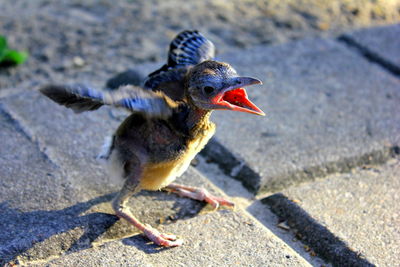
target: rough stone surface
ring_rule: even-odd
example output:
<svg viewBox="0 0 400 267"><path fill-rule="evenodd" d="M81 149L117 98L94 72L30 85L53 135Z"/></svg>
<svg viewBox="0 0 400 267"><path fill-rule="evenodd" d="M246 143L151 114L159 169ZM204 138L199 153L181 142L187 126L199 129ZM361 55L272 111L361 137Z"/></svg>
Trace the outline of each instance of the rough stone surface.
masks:
<svg viewBox="0 0 400 267"><path fill-rule="evenodd" d="M382 64L387 66L397 72L400 76L400 24L394 24L396 25L385 26L373 28L369 28L361 30L346 34L343 36L348 40L352 41L360 48L362 53L366 54L368 56L373 60L380 60Z"/></svg>
<svg viewBox="0 0 400 267"><path fill-rule="evenodd" d="M0 266L15 256L23 253L34 244L42 241L52 235L56 234L74 224L63 221L71 216L67 210L61 215L57 210L75 203L75 193L70 183L62 175L60 169L56 166L39 150L37 145L31 141L21 128L18 122L12 119L0 106L0 153L0 228ZM53 218L58 216L58 222ZM52 224L56 221L57 225Z"/></svg>
<svg viewBox="0 0 400 267"><path fill-rule="evenodd" d="M228 266L309 266L306 262L288 253L287 248L275 239L270 239L261 229L258 224L248 220L239 213L226 212L221 211L206 214L187 220L181 220L169 226L167 230L185 237L185 245L174 249L159 249L152 245L146 245L147 241L141 236L136 236L125 238L120 241L114 241L93 250L76 253L49 262L50 266L85 264L89 266L96 266L99 262L101 266L107 266L106 262L117 264L128 264L128 266L137 266L135 261L136 255L145 255L143 262L150 266L213 266L217 265ZM254 236L258 241L254 242Z"/></svg>
<svg viewBox="0 0 400 267"><path fill-rule="evenodd" d="M52 209L60 207L64 204L70 204L71 200L74 196L70 194L71 185L67 181L63 181L60 176L61 172L59 168L51 162L25 134L16 120L14 120L4 111L0 104L0 140L1 152L0 163L1 184L0 188L1 192L0 196L1 202L5 209L23 211L28 212L40 208Z"/></svg>
<svg viewBox="0 0 400 267"><path fill-rule="evenodd" d="M186 28L198 28L216 44L221 59L229 62L243 74L257 76L266 82L263 87L249 89L249 95L269 114L266 119L230 112L216 112L214 116L219 126L217 137L205 152L207 159L216 161L229 175L237 178L254 191L260 190L271 191L336 171L343 172L366 163L383 163L393 154L399 154L399 80L370 62L375 62L396 74L398 65L397 26L365 30L345 35L345 45L356 47L368 61L341 43L318 39L307 40L276 47L265 48L266 44L277 43L306 36L342 33L346 29L399 21L399 2L382 0L328 1L212 1L145 0L135 1L62 0L55 3L47 0L29 1L4 0L0 4L0 32L8 38L10 47L30 52L29 61L15 68L0 69L0 210L0 265L10 261L24 265L85 266L245 265L252 266L300 266L308 264L275 235L278 231L269 217L266 230L242 211L234 212L227 210L209 213L209 207L201 203L161 192L143 192L131 199L130 206L140 219L164 231L176 233L186 241L185 247L171 249L159 249L150 243L131 226L113 215L109 203L121 185L119 181L110 181L100 165L94 160L105 136L111 132L126 113L106 109L78 116L38 95L24 90L48 83L85 83L100 88L114 74L143 62L164 62L168 44L175 34ZM304 185L290 191L306 197L303 203L296 206L281 194L267 198L278 206L273 212L287 219L280 227L296 228L296 236L314 247L304 246L309 261L318 266L310 258L317 252L321 255L340 255L332 261L338 265L342 263L392 265L398 248L391 240L398 240L397 195L398 182L392 177L399 172L397 165L390 163L382 168L372 168L314 183L326 196L313 197L319 195L312 186ZM191 167L180 181L186 184L204 186L216 194L222 194ZM268 217L269 210L263 216L260 201L243 200L250 194L243 194L242 200L257 217ZM159 63L146 70L140 64L140 75L129 73L113 82L132 80L137 82ZM342 197L344 178L352 190ZM360 225L365 221L371 236L366 236ZM259 44L265 46L246 50L231 50ZM333 242L340 253L333 254L328 242ZM327 211L316 204L321 198ZM297 253L303 255L301 245L297 242ZM218 183L231 183L222 177ZM335 197L339 198L340 209L336 206ZM376 170L383 172L373 177ZM359 251L368 258L360 257Z"/></svg>
<svg viewBox="0 0 400 267"><path fill-rule="evenodd" d="M115 241L117 242L109 242L99 246L63 256L46 262L31 262L26 266L86 266L90 267L105 266L112 266L147 267L154 266L147 261L146 253L136 246L132 244L135 241L131 241L131 244L127 245L121 242ZM130 238L127 238L127 240L136 240L142 241L140 237L134 237Z"/></svg>
<svg viewBox="0 0 400 267"><path fill-rule="evenodd" d="M315 252L305 248L304 244L295 238L293 238L293 234L282 228L277 224L278 218L270 209L265 208L265 204L261 202L262 198L255 198L254 194L245 188L240 181L232 179L224 173L218 165L214 163L207 163L204 157L199 156L196 168L214 184L219 188L223 190L236 205L239 209L244 210L250 214L298 253L313 266L330 266L327 262L316 255Z"/></svg>
<svg viewBox="0 0 400 267"><path fill-rule="evenodd" d="M98 194L98 190L102 188L108 192L108 188L112 188L117 191L120 186L117 181L110 181L103 167L96 159L106 137L110 135L117 127L118 121L112 119L110 110L105 107L96 112L89 113L85 113L78 115L73 112L53 102L39 93L34 91L28 91L7 97L3 103L4 108L21 126L30 138L36 142L41 151L66 173L70 182L74 184L74 190L82 190L80 201L86 201L92 198Z"/></svg>
<svg viewBox="0 0 400 267"><path fill-rule="evenodd" d="M257 47L247 50L223 54L220 58L232 64L240 74L254 76L263 80L264 85L251 87L247 90L251 99L266 112L267 117L258 117L243 113L215 111L212 117L217 123L217 140L227 149L235 154L239 162L236 167L226 170L234 176L245 181L252 175L243 166L249 166L259 176L251 177L252 181L259 179L259 184L253 184L253 190L273 191L304 180L320 177L333 172L344 172L363 163L385 162L393 150L400 142L400 81L377 66L370 63L340 43L324 39L308 39L273 47ZM230 160L214 146L204 153L213 160L225 163Z"/></svg>
<svg viewBox="0 0 400 267"><path fill-rule="evenodd" d="M308 265L306 261L272 233L241 211L224 210L208 213L210 208L202 203L163 192L143 192L133 197L129 202L132 210L143 222L148 223L166 232L173 232L185 240L186 244L181 248L160 250L140 235L136 229L123 220L118 220L114 214L109 203L120 186L117 181L109 181L105 173L93 159L103 138L119 122L110 117L109 109L78 115L55 104L37 92L26 91L0 99L1 110L0 123L5 130L0 133L3 140L7 140L0 151L1 166L2 170L1 203L4 214L0 220L2 228L0 247L2 264L10 261L22 264L46 265L53 260L55 266L86 262L89 266L130 263L134 266L141 263L159 266L163 264L210 262L216 263L222 261L231 264L238 262L248 262L252 265ZM205 187L215 194L222 194L194 169L190 168L178 182L189 185ZM25 147L21 155L15 153L20 146ZM221 248L216 253L215 247ZM60 199L60 203L52 204ZM113 256L108 259L100 258ZM38 200L33 203L29 200ZM20 171L24 165L24 171Z"/></svg>
<svg viewBox="0 0 400 267"><path fill-rule="evenodd" d="M284 190L279 194L273 195L264 199L263 202L269 204L274 212L285 222L296 236L306 242L316 252L338 266L365 266L371 264L378 266L397 266L400 255L400 248L399 244L400 236L399 226L400 222L400 158L391 160L383 166L365 166L347 174L333 175L326 179Z"/></svg>

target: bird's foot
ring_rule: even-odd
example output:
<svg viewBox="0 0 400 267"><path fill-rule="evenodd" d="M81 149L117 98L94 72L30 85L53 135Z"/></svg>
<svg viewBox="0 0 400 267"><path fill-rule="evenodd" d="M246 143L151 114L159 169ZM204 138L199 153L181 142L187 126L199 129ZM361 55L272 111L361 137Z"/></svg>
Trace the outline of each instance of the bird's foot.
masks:
<svg viewBox="0 0 400 267"><path fill-rule="evenodd" d="M161 233L156 229L155 229L149 225L146 224L144 230L143 228L143 232L146 236L148 238L156 244L160 246L169 247L181 246L183 244L183 240L179 239L174 235L170 234L165 234Z"/></svg>
<svg viewBox="0 0 400 267"><path fill-rule="evenodd" d="M116 214L119 218L123 218L125 219L130 223L141 231L142 231L145 236L156 244L160 246L168 247L172 247L179 246L183 244L183 241L179 239L174 235L170 234L165 234L161 233L156 229L147 224L142 223L132 215L130 211L122 208L117 208L116 206L115 211L116 209Z"/></svg>
<svg viewBox="0 0 400 267"><path fill-rule="evenodd" d="M234 207L234 203L230 201L220 197L214 196L207 191L206 189L202 188L191 187L177 184L171 184L166 187L166 188L170 190L170 191L179 195L183 197L186 197L209 203L214 209L216 209L221 205L223 206Z"/></svg>

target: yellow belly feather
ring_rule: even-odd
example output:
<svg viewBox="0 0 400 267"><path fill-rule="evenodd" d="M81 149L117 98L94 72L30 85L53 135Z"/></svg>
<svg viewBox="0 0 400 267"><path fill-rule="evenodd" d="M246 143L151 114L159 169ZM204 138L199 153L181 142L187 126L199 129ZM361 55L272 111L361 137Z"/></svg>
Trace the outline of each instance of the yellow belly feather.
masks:
<svg viewBox="0 0 400 267"><path fill-rule="evenodd" d="M188 148L182 156L177 159L172 161L155 164L148 164L144 169L142 177L140 183L140 188L148 190L158 190L168 185L173 182L176 178L180 176L186 171L190 164L193 159L202 148L206 145L209 140L213 135L215 131L215 125L210 123L210 128L203 134L199 135L199 137L192 141L188 144Z"/></svg>

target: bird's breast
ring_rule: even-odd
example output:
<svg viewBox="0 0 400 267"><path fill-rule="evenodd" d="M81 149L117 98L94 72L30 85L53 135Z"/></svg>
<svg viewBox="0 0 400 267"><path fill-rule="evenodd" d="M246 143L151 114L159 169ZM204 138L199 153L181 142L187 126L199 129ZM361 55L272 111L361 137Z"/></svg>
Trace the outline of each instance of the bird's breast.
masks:
<svg viewBox="0 0 400 267"><path fill-rule="evenodd" d="M166 161L155 163L147 163L144 168L143 173L140 184L141 189L154 190L158 190L164 187L173 182L176 178L180 176L186 171L190 164L193 159L207 143L212 136L215 132L215 126L212 122L208 126L201 131L193 138L187 141L186 148L182 153L174 159Z"/></svg>

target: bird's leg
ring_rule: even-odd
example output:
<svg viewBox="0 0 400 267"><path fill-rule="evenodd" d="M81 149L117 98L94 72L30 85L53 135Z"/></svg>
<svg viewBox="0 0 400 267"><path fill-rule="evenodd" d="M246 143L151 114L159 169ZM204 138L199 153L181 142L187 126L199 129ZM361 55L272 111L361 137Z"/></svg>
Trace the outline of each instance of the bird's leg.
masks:
<svg viewBox="0 0 400 267"><path fill-rule="evenodd" d="M166 189L183 197L186 197L194 199L201 201L205 201L211 205L216 209L221 205L225 206L234 207L234 203L230 201L223 198L214 196L209 193L206 189L187 186L182 185L173 183L172 183L166 187Z"/></svg>
<svg viewBox="0 0 400 267"><path fill-rule="evenodd" d="M157 229L152 228L150 225L141 223L138 219L134 216L126 205L128 201L130 196L137 191L138 181L137 182L139 176L134 177L128 177L123 187L116 197L113 201L112 205L118 217L126 219L130 223L141 231L152 241L156 244L162 246L168 247L179 246L183 244L183 241L176 238L176 236L169 234L164 234L160 233Z"/></svg>

